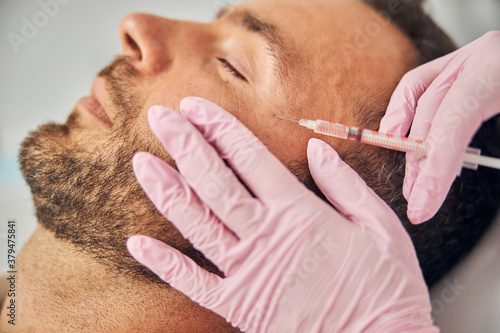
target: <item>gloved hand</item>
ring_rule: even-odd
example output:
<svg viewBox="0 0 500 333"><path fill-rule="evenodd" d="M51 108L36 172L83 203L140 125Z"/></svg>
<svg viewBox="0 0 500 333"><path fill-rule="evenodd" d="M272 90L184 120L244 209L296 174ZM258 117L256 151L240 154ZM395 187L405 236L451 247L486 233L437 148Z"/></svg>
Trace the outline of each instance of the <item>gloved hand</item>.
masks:
<svg viewBox="0 0 500 333"><path fill-rule="evenodd" d="M245 332L404 332L438 332L432 324L430 300L410 238L394 213L335 152L331 147L319 140L310 140L308 150L309 158L319 161L311 171L324 193L342 215L310 191L242 124L215 104L199 98L185 98L180 105L182 115L160 106L152 107L148 113L150 126L176 162L179 172L150 154L140 153L134 156L133 167L140 184L161 213L178 228L181 233L225 274L224 279L206 271L180 252L157 240L144 236L131 236L126 245L134 258L157 274L160 278L201 305L217 313ZM231 165L230 169L219 154Z"/></svg>
<svg viewBox="0 0 500 333"><path fill-rule="evenodd" d="M482 123L500 112L500 32L496 31L487 33L480 38L452 53L416 68L405 75L394 92L385 115L381 122L380 131L405 137L411 125L410 138L427 141L431 146L427 156L423 157L416 153L406 153L406 169L403 193L408 202L408 217L412 223L416 224L426 221L435 215L445 198L456 176L460 173L464 153L475 133Z"/></svg>

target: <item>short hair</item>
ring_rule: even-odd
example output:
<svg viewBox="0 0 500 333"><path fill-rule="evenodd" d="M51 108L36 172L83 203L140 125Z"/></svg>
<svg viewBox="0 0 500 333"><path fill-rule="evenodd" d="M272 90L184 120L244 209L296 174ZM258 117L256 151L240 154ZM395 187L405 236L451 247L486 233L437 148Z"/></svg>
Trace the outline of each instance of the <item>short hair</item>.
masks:
<svg viewBox="0 0 500 333"><path fill-rule="evenodd" d="M452 52L456 50L456 46L449 36L442 30L424 10L424 4L425 0L361 0L361 2L367 4L380 14L384 16L396 26L406 35L419 52L418 66Z"/></svg>

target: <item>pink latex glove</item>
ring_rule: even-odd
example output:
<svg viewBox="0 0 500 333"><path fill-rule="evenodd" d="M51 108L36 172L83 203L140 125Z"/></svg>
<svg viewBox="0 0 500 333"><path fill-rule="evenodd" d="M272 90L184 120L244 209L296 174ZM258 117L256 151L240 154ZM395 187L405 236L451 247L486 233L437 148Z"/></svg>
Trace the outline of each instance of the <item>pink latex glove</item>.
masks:
<svg viewBox="0 0 500 333"><path fill-rule="evenodd" d="M474 135L482 123L500 112L500 32L496 31L487 33L480 38L452 53L423 65L407 73L400 82L391 99L386 114L381 122L380 131L405 137L411 125L410 138L427 141L431 146L426 158L416 153L406 153L406 169L403 193L408 202L408 217L412 223L417 224L426 221L435 215L445 198L456 176L460 173L464 153Z"/></svg>
<svg viewBox="0 0 500 333"><path fill-rule="evenodd" d="M152 155L145 153L135 155L133 165L136 176L145 191L161 213L178 228L181 233L225 274L225 278L209 273L178 251L160 241L144 236L131 236L126 245L134 258L157 274L160 278L201 305L217 313L245 332L418 332L438 332L432 324L430 300L410 238L394 213L338 156L332 148L319 140L311 140L308 149L309 158L321 162L314 165L312 174L328 198L344 215L339 213L309 190L242 124L215 104L200 98L185 98L180 105L182 115L161 106L151 107L148 115L151 128L177 163L179 172ZM232 166L228 168L219 154Z"/></svg>

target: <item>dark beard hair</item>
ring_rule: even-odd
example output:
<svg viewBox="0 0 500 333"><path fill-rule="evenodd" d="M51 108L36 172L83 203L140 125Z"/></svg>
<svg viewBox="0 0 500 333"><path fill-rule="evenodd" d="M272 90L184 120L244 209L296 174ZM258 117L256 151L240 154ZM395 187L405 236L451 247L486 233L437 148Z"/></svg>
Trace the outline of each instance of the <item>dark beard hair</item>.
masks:
<svg viewBox="0 0 500 333"><path fill-rule="evenodd" d="M98 74L106 79L110 101L115 117L111 135L102 147L90 153L69 141L69 133L81 127L78 113L73 112L64 125L49 123L41 126L23 141L19 157L22 173L32 192L38 221L45 228L55 233L56 238L70 241L80 250L99 260L109 268L142 281L153 282L166 287L155 275L134 260L129 254L126 248L126 241L129 236L136 234L147 235L158 239L178 249L193 259L202 267L212 272L218 272L215 267L190 245L180 234L156 209L144 193L134 177L131 162L133 155L139 151L147 151L174 165L172 160L151 133L150 140L134 130L135 120L139 115L141 108L133 92L135 72L124 57L119 57Z"/></svg>

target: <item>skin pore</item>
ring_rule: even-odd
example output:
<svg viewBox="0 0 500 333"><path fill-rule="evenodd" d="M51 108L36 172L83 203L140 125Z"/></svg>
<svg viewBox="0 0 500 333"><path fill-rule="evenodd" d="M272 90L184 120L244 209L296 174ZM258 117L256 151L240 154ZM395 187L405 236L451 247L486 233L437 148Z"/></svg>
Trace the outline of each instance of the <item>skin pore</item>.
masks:
<svg viewBox="0 0 500 333"><path fill-rule="evenodd" d="M119 29L124 53L101 72L95 84L95 93L106 113L101 120L83 103L78 103L64 125L46 124L25 139L20 157L23 172L33 194L39 226L19 256L19 329L35 328L40 331L107 331L223 332L232 330L224 319L198 306L181 294L157 281L150 273L131 258L125 248L125 240L135 233L157 238L181 250L207 269L215 271L156 210L139 187L133 175L130 161L136 151L148 151L167 161L173 163L147 125L147 111L151 106L160 104L178 110L179 103L185 96L199 96L210 100L229 111L260 138L286 166L306 159L306 144L312 132L273 117L323 119L359 126L366 125L366 105L379 98L381 92L392 91L403 74L412 67L416 52L406 37L391 24L384 24L379 34L361 48L356 42L356 34L370 22L384 21L374 10L358 2L345 0L274 0L245 3L226 10L212 23L181 22L144 14L132 14L124 18ZM342 156L351 150L354 144L332 139L331 143ZM0 323L7 323L5 310Z"/></svg>

